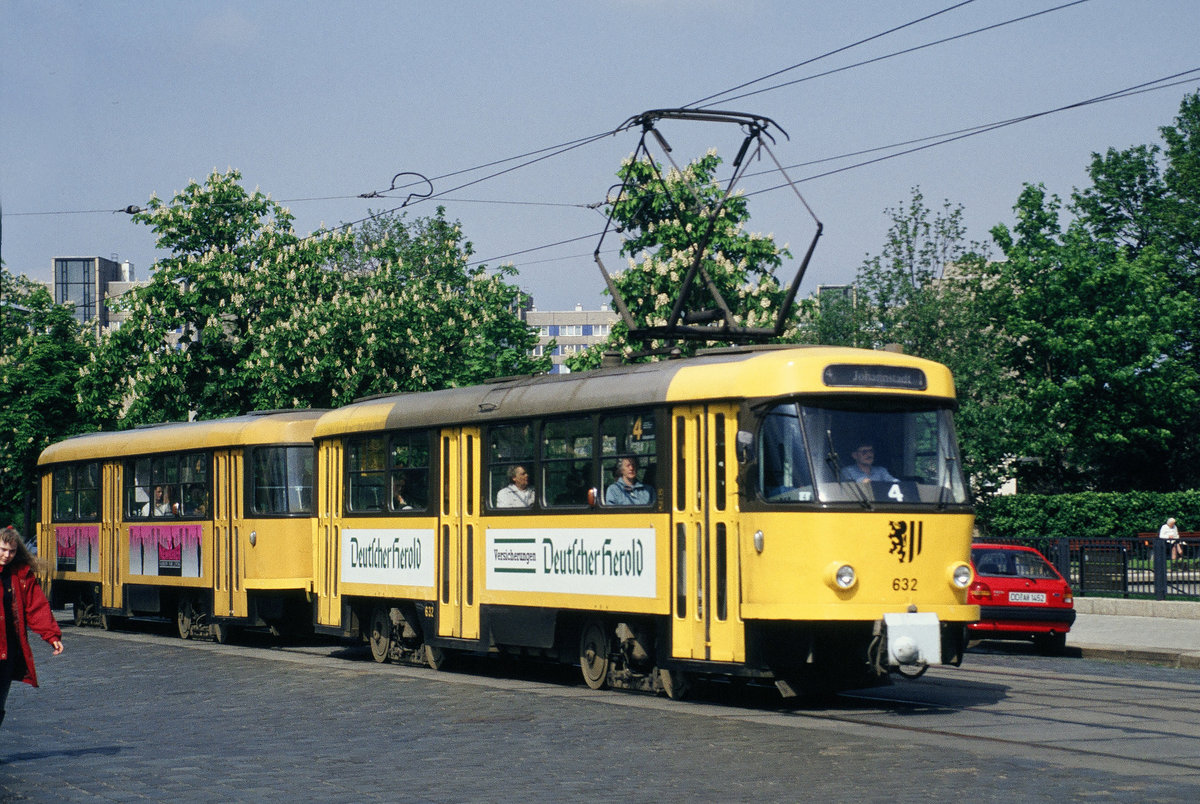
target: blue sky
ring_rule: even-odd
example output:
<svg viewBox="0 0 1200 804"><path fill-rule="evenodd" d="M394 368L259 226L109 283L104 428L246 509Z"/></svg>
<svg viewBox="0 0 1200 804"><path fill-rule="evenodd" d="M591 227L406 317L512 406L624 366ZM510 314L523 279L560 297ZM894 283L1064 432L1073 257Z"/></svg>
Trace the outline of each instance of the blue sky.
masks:
<svg viewBox="0 0 1200 804"><path fill-rule="evenodd" d="M614 129L645 109L682 106L955 5L954 0L818 2L814 0L519 2L72 2L0 0L0 201L3 205L2 255L8 269L48 281L53 256L100 255L132 260L143 279L156 257L152 232L111 211L173 194L191 181L230 167L292 210L300 234L399 205L404 198L364 200L358 194L386 188L401 170L437 177ZM789 166L1060 107L1200 66L1200 5L1192 0L1093 0L1024 21L717 105L772 117L789 135L774 151ZM935 207L944 199L963 206L972 238L984 240L993 224L1007 222L1023 182L1041 182L1063 198L1084 182L1091 152L1159 141L1158 127L1171 123L1184 94L1200 88L1194 73L1187 84L1050 116L799 184L826 229L801 293L824 283L849 282L866 254L878 252L890 220L883 210L905 203L915 185ZM479 259L492 266L511 261L541 309L600 306L602 281L591 255L604 219L587 205L601 200L637 136L626 132L461 189L454 187L519 162L434 181L450 217L460 219ZM1058 6L1066 0L976 0L933 18L748 88L783 84ZM813 224L792 196L778 191L751 199L752 226L802 252ZM681 160L712 146L729 159L740 140L719 126L663 127ZM794 168L797 180L863 159L859 157ZM409 207L415 216L433 213L428 203Z"/></svg>

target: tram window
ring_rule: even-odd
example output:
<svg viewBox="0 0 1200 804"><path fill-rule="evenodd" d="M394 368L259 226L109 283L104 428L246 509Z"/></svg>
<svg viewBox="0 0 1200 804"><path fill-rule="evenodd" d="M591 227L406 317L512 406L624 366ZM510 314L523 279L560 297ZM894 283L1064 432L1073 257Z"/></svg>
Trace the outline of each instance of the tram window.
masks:
<svg viewBox="0 0 1200 804"><path fill-rule="evenodd" d="M387 455L385 438L380 436L351 440L347 446L347 510L355 512L385 511L387 500Z"/></svg>
<svg viewBox="0 0 1200 804"><path fill-rule="evenodd" d="M606 483L605 502L612 505L631 505L653 504L657 495L657 447L655 421L653 411L643 410L602 417L600 422L602 475ZM626 475L631 460L634 479ZM637 481L629 488L633 479Z"/></svg>
<svg viewBox="0 0 1200 804"><path fill-rule="evenodd" d="M758 441L759 447L758 463L759 473L759 486L765 499L774 502L808 502L814 500L814 493L810 467L801 426L798 406L794 404L783 404L771 409L763 419Z"/></svg>
<svg viewBox="0 0 1200 804"><path fill-rule="evenodd" d="M132 461L127 461L125 468L126 508L125 512L127 517L132 518L148 517L150 513L149 508L153 488L150 475L150 458L143 458Z"/></svg>
<svg viewBox="0 0 1200 804"><path fill-rule="evenodd" d="M297 447L259 447L254 450L252 460L252 511L258 514L281 514L308 513L312 511L313 447L301 446Z"/></svg>
<svg viewBox="0 0 1200 804"><path fill-rule="evenodd" d="M814 455L813 470L819 499L825 502L883 503L888 504L964 504L967 500L966 487L962 477L950 411L919 400L884 403L878 400L847 399L820 406L801 406L799 411L805 437Z"/></svg>
<svg viewBox="0 0 1200 804"><path fill-rule="evenodd" d="M586 506L588 502L588 490L593 487L592 464L594 449L594 436L591 418L586 417L545 422L543 430L542 471L542 498L548 506Z"/></svg>
<svg viewBox="0 0 1200 804"><path fill-rule="evenodd" d="M190 453L177 453L129 460L125 462L124 478L125 492L125 514L127 518L204 518L211 515L210 452L194 452Z"/></svg>
<svg viewBox="0 0 1200 804"><path fill-rule="evenodd" d="M528 424L491 427L488 432L488 452L489 497L495 508L522 509L531 508L536 497L535 479L537 475L533 426Z"/></svg>
<svg viewBox="0 0 1200 804"><path fill-rule="evenodd" d="M428 505L430 458L430 435L426 430L394 434L391 440L389 473L390 485L389 508L394 511L424 511Z"/></svg>
<svg viewBox="0 0 1200 804"><path fill-rule="evenodd" d="M716 506L717 510L726 510L726 465L728 460L726 445L726 422L724 414L716 414L714 427L715 431L714 445L715 456L715 465L714 469L715 483Z"/></svg>
<svg viewBox="0 0 1200 804"><path fill-rule="evenodd" d="M52 479L53 521L90 521L99 519L99 463L94 462L60 467L54 470Z"/></svg>

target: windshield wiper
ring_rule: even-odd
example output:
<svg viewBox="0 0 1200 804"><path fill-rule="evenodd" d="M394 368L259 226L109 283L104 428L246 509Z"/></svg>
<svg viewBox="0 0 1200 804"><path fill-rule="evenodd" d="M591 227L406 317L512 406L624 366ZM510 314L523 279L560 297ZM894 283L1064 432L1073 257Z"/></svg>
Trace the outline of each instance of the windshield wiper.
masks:
<svg viewBox="0 0 1200 804"><path fill-rule="evenodd" d="M844 488L847 483L853 488L863 506L869 510L873 508L871 502L858 482L848 481L842 477L841 468L841 462L834 447L831 430L826 429L827 449L826 460L839 484Z"/></svg>
<svg viewBox="0 0 1200 804"><path fill-rule="evenodd" d="M945 482L939 484L939 496L937 502L937 509L940 510L944 509L946 505L945 496L948 488L953 481L953 473L950 467L958 461L956 455L945 455L944 459Z"/></svg>

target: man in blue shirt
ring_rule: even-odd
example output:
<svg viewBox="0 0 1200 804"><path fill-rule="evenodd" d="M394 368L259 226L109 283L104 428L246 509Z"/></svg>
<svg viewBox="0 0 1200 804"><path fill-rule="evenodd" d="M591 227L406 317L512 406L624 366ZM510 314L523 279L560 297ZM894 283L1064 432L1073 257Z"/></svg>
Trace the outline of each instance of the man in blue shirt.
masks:
<svg viewBox="0 0 1200 804"><path fill-rule="evenodd" d="M637 459L632 457L623 457L618 460L616 470L617 480L608 487L605 494L605 505L648 505L654 500L654 492L653 488L642 483L637 478L638 466Z"/></svg>
<svg viewBox="0 0 1200 804"><path fill-rule="evenodd" d="M884 481L891 482L897 482L897 478L891 475L886 468L874 465L875 453L873 444L869 442L863 442L850 454L855 463L842 468L842 479L858 482Z"/></svg>

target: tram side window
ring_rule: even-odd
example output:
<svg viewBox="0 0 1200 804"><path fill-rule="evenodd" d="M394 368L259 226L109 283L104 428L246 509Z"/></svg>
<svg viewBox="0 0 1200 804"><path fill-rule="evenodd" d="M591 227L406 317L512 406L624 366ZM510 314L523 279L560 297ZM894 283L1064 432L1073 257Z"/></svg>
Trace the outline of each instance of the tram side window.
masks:
<svg viewBox="0 0 1200 804"><path fill-rule="evenodd" d="M657 453L654 415L651 409L604 416L600 420L602 477L605 485L604 499L605 505L650 505L657 498Z"/></svg>
<svg viewBox="0 0 1200 804"><path fill-rule="evenodd" d="M546 505L555 507L586 506L588 502L588 493L593 484L592 480L594 447L593 421L589 416L545 422L543 429L542 444L542 498Z"/></svg>
<svg viewBox="0 0 1200 804"><path fill-rule="evenodd" d="M387 445L385 436L371 437L351 440L347 446L347 509L352 512L385 511L387 506Z"/></svg>
<svg viewBox="0 0 1200 804"><path fill-rule="evenodd" d="M53 511L53 521L90 521L99 519L99 463L93 462L60 467L54 470L52 477Z"/></svg>
<svg viewBox="0 0 1200 804"><path fill-rule="evenodd" d="M535 454L534 427L530 424L491 427L488 432L488 450L489 496L494 508L527 509L532 507L537 496L535 481L538 475Z"/></svg>
<svg viewBox="0 0 1200 804"><path fill-rule="evenodd" d="M414 431L395 434L391 440L389 473L390 477L389 508L394 511L421 511L428 508L430 460L430 433L426 431Z"/></svg>
<svg viewBox="0 0 1200 804"><path fill-rule="evenodd" d="M163 455L129 460L125 464L125 507L127 518L205 518L211 515L210 453L204 452L192 452Z"/></svg>
<svg viewBox="0 0 1200 804"><path fill-rule="evenodd" d="M773 502L808 502L814 499L811 471L799 416L799 410L795 404L782 404L771 409L763 419L760 432L758 461L759 475L758 482L764 498Z"/></svg>
<svg viewBox="0 0 1200 804"><path fill-rule="evenodd" d="M313 460L313 447L301 446L297 447L259 447L254 450L252 461L252 510L259 514L285 514L308 513L312 510Z"/></svg>
<svg viewBox="0 0 1200 804"><path fill-rule="evenodd" d="M179 498L182 517L207 517L211 511L209 492L209 462L207 453L190 453L181 456L180 475L181 484L179 492Z"/></svg>

